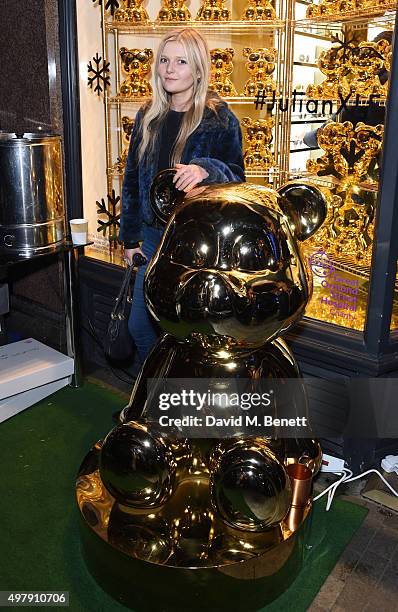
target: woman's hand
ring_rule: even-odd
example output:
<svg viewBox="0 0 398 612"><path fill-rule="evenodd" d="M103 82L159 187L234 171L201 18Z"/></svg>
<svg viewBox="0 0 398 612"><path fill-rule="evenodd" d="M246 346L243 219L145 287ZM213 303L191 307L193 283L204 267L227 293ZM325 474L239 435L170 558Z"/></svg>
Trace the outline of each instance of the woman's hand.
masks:
<svg viewBox="0 0 398 612"><path fill-rule="evenodd" d="M177 171L173 179L176 188L187 193L193 189L196 185L200 184L203 180L209 176L208 172L200 166L193 164L186 165L184 164L176 164Z"/></svg>
<svg viewBox="0 0 398 612"><path fill-rule="evenodd" d="M140 253L144 258L145 256L143 252L140 247L136 247L138 248L130 249L124 249L124 260L126 264L131 266L133 263L133 258L136 253Z"/></svg>

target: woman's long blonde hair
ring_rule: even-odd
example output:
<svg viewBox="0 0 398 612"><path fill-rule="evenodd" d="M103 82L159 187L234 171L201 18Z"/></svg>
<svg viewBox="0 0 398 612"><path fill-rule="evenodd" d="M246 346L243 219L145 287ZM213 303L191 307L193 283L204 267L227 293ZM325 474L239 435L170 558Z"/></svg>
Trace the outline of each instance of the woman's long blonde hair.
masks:
<svg viewBox="0 0 398 612"><path fill-rule="evenodd" d="M192 102L190 108L185 112L172 154L171 162L173 166L180 161L185 144L189 136L200 124L206 106L216 111L217 107L221 101L218 95L208 90L210 70L210 55L207 43L196 30L189 28L175 30L165 36L161 41L156 55L154 75L154 91L153 98L146 110L142 123L141 140L138 152L140 162L146 153L148 162L153 152L156 140L160 135L161 124L170 108L171 100L171 95L164 90L158 71L161 56L167 41L177 41L183 45L188 63L192 70L193 80Z"/></svg>

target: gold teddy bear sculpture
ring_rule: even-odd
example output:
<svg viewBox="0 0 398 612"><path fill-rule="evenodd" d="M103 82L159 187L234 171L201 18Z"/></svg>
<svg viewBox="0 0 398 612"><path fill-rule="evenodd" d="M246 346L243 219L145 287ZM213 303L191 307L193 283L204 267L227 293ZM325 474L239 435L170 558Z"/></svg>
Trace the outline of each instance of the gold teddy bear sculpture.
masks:
<svg viewBox="0 0 398 612"><path fill-rule="evenodd" d="M349 67L345 61L344 49L340 44L336 44L326 51L322 52L319 57L317 63L320 70L326 77L324 81L317 85L308 85L306 93L307 97L315 99L338 99L340 95L346 97L350 91L350 86L346 76L349 74Z"/></svg>
<svg viewBox="0 0 398 612"><path fill-rule="evenodd" d="M146 10L141 6L143 1L144 0L124 0L124 6L119 8L115 11L114 20L118 21L134 23L145 23L149 22L149 16Z"/></svg>
<svg viewBox="0 0 398 612"><path fill-rule="evenodd" d="M257 170L255 169L267 170L271 167L275 166L275 160L273 154L270 149L270 145L273 139L272 130L275 124L274 118L270 116L265 119L255 120L248 117L243 118L241 123L246 129L246 140L248 147L244 152L244 161L246 170Z"/></svg>
<svg viewBox="0 0 398 612"><path fill-rule="evenodd" d="M204 4L200 7L195 20L202 21L225 21L230 20L230 11L224 7L225 0L204 0Z"/></svg>
<svg viewBox="0 0 398 612"><path fill-rule="evenodd" d="M153 52L150 48L140 49L129 49L122 47L119 52L121 59L123 72L128 75L127 79L122 82L120 89L120 95L124 97L146 97L152 95L152 88L146 77L150 71L150 63L153 57Z"/></svg>
<svg viewBox="0 0 398 612"><path fill-rule="evenodd" d="M384 66L389 65L388 55L391 51L391 45L384 39L377 42L362 41L359 46L353 49L349 56L349 62L352 78L350 85L351 93L368 99L371 95L375 96L386 97L388 90L388 82L381 85L379 75Z"/></svg>
<svg viewBox="0 0 398 612"><path fill-rule="evenodd" d="M211 60L211 69L210 88L217 92L222 96L237 96L237 91L231 80L227 77L233 72L233 66L232 59L234 55L234 49L230 48L223 49L219 48L210 50Z"/></svg>
<svg viewBox="0 0 398 612"><path fill-rule="evenodd" d="M265 94L270 96L275 92L277 93L277 87L273 75L276 67L277 53L277 49L273 48L258 48L254 49L250 47L243 48L243 53L247 60L245 66L250 75L244 86L243 95L248 96L255 96L260 92L265 92Z"/></svg>
<svg viewBox="0 0 398 612"><path fill-rule="evenodd" d="M187 21L191 20L191 15L188 9L183 0L163 0L162 5L157 18L157 21L167 22L170 21Z"/></svg>
<svg viewBox="0 0 398 612"><path fill-rule="evenodd" d="M253 21L259 21L276 20L276 13L275 9L269 0L250 0L242 15L242 20Z"/></svg>
<svg viewBox="0 0 398 612"><path fill-rule="evenodd" d="M316 159L307 160L307 170L319 176L333 175L340 179L345 179L349 178L351 183L359 182L369 178L368 174L376 163L381 149L384 129L383 125L370 126L360 122L354 128L352 123L348 121L343 123L331 122L318 130L317 136L319 147L325 151L324 155Z"/></svg>

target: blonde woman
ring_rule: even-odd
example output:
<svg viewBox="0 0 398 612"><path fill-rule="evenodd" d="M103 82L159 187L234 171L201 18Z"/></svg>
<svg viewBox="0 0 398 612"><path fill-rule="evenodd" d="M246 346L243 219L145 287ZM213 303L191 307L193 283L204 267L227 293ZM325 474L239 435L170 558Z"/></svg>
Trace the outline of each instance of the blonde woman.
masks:
<svg viewBox="0 0 398 612"><path fill-rule="evenodd" d="M187 28L170 32L161 40L155 62L153 100L138 111L131 136L122 192L122 206L120 239L124 244L126 261L130 264L135 253L142 253L149 262L161 239L163 229L155 219L149 203L150 186L155 175L162 169L174 167L177 171L173 180L180 191L188 192L198 185L245 181L242 151L242 136L238 120L217 94L209 90L210 56L206 42L197 31ZM129 328L141 359L145 359L157 339L158 331L145 305L143 289L145 266L141 266L136 276Z"/></svg>

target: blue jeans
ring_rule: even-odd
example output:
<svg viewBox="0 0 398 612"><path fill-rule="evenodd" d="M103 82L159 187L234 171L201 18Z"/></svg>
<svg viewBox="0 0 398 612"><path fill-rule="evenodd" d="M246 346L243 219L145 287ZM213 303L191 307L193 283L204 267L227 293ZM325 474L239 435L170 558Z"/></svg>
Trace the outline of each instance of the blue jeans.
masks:
<svg viewBox="0 0 398 612"><path fill-rule="evenodd" d="M128 325L129 331L134 340L139 356L142 362L144 361L156 342L160 334L160 330L156 324L146 305L144 294L144 278L147 267L159 244L163 234L163 230L144 225L142 250L147 260L147 264L140 266L137 271L135 279L132 305Z"/></svg>

